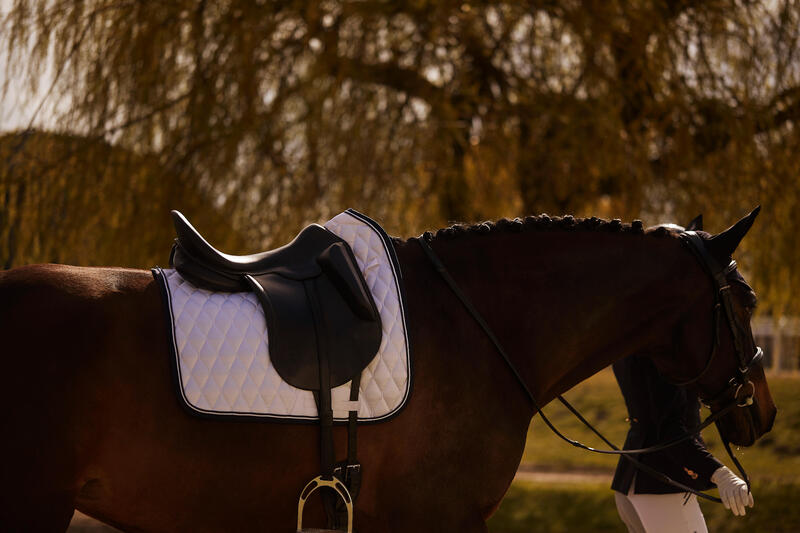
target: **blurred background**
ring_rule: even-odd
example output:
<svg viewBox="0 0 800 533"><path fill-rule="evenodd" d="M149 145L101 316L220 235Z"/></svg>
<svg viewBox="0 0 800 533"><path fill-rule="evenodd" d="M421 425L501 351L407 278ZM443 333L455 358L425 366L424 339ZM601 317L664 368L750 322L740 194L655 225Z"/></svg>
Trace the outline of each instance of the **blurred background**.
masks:
<svg viewBox="0 0 800 533"><path fill-rule="evenodd" d="M795 222L800 202L800 2L794 0L457 2L437 1L142 1L0 0L0 268L38 262L143 267L166 264L173 233L168 210L180 208L217 247L232 253L254 252L285 243L307 223L323 221L351 206L380 221L390 234L406 237L451 223L542 213L683 223L703 212L708 231L720 231L760 203L764 209L737 253L739 266L761 299L754 328L773 372L779 413L774 432L746 456L771 458L753 478L776 489L744 520L724 519L758 530L800 530L788 511L800 491L782 476L788 463L799 473L798 416L793 406L800 355L800 245ZM581 457L563 461L546 455L549 449L575 453L536 430L522 468L540 474L546 467L597 474L563 486L540 476L518 481L492 524L492 531L603 530L604 524L586 525L586 513L612 512L609 532L621 529L605 479L613 465ZM594 408L624 435L624 413L608 371L570 393ZM542 524L559 494L582 505L575 514L587 529ZM784 523L746 522L766 515L767 499L777 505Z"/></svg>

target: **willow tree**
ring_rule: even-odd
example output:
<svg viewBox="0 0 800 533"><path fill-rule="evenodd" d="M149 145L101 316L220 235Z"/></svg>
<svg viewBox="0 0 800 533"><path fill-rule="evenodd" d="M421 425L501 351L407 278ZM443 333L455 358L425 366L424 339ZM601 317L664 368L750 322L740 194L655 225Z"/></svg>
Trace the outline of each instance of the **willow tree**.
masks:
<svg viewBox="0 0 800 533"><path fill-rule="evenodd" d="M208 229L209 238L232 248L241 248L244 244L241 235L229 229L220 211L213 209L191 188L180 189L153 157L143 156L101 141L89 142L86 138L62 134L29 132L25 134L0 136L0 160L11 163L0 167L0 190L3 208L0 212L0 267L6 268L22 264L49 262L85 265L113 265L143 267L166 264L171 243L174 237L169 214L173 208L192 214L194 221Z"/></svg>
<svg viewBox="0 0 800 533"><path fill-rule="evenodd" d="M319 220L351 204L379 218L391 232L406 234L449 221L541 212L643 217L647 223L669 218L683 221L702 211L715 230L758 203L764 204L756 240L751 238L743 261L774 313L800 309L787 295L800 287L800 276L788 266L800 259L789 216L798 202L796 150L800 115L800 6L793 0L484 2L385 1L261 2L140 2L56 0L41 2L15 0L2 27L8 64L16 77L53 87L49 98L59 101L51 126L92 143L105 142L153 161L166 179L152 186L193 192L197 205L227 213L234 231L262 245L288 238L305 222ZM105 179L126 180L130 171L120 166Z"/></svg>

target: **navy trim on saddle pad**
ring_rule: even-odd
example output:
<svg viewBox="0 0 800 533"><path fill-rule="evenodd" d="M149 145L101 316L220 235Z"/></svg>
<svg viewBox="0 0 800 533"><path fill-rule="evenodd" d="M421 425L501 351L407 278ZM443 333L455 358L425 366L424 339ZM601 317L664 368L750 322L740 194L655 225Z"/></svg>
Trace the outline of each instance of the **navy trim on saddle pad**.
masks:
<svg viewBox="0 0 800 533"><path fill-rule="evenodd" d="M405 305L407 300L404 285L402 272L397 255L390 236L385 231L377 222L352 208L348 208L344 213L354 217L371 226L380 236L384 247L390 260L395 274L394 278L399 297L399 304L402 310L401 315L406 346L406 352L408 372L408 383L405 396L402 400L400 406L386 416L390 419L404 409L413 389L413 367L412 348L408 331L407 311ZM380 421L386 418L374 419L374 421Z"/></svg>

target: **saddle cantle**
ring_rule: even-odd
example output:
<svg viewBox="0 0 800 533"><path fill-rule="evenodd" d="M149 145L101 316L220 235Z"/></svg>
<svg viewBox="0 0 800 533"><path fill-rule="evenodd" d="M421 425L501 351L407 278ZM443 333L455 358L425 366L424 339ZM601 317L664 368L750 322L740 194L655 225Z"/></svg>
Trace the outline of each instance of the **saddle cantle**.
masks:
<svg viewBox="0 0 800 533"><path fill-rule="evenodd" d="M170 257L170 263L178 272L195 285L214 291L239 292L253 290L261 303L270 337L270 357L277 372L288 384L301 389L317 391L338 386L351 380L367 366L379 349L382 334L380 316L350 247L345 241L321 226L313 224L301 231L293 241L277 249L252 255L235 256L222 253L210 245L180 212L172 211L177 236Z"/></svg>

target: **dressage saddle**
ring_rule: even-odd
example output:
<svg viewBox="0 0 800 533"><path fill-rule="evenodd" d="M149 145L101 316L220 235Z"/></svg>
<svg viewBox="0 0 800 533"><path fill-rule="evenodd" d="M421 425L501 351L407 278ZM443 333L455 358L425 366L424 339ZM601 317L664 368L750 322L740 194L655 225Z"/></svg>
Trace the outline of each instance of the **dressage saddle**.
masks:
<svg viewBox="0 0 800 533"><path fill-rule="evenodd" d="M317 488L326 487L323 498L330 527L338 527L346 521L348 531L352 531L353 502L360 488L361 466L356 457L357 408L350 408L348 420L348 459L335 465L332 433L333 417L331 389L350 381L350 402L357 402L361 373L378 352L382 335L380 316L350 246L343 240L317 223L306 227L289 244L273 250L251 255L237 256L222 253L210 245L180 212L172 211L177 236L170 255L170 265L195 286L214 291L234 292L253 291L260 302L266 321L269 339L269 355L275 369L284 381L297 388L312 391L317 404L320 427L320 449L322 473L308 483L302 492L298 509L298 531L302 531L302 513L306 499Z"/></svg>
<svg viewBox="0 0 800 533"><path fill-rule="evenodd" d="M382 336L380 316L350 247L344 240L316 223L306 227L288 244L273 250L251 255L235 256L222 253L210 245L180 212L171 211L177 235L170 258L170 264L186 279L195 285L209 290L231 292L254 291L260 301L268 328L270 357L277 372L290 385L305 390L319 390L327 385L333 388L351 380L364 369L377 353ZM328 369L320 368L320 356L328 361ZM323 374L330 374L327 383L322 383Z"/></svg>

